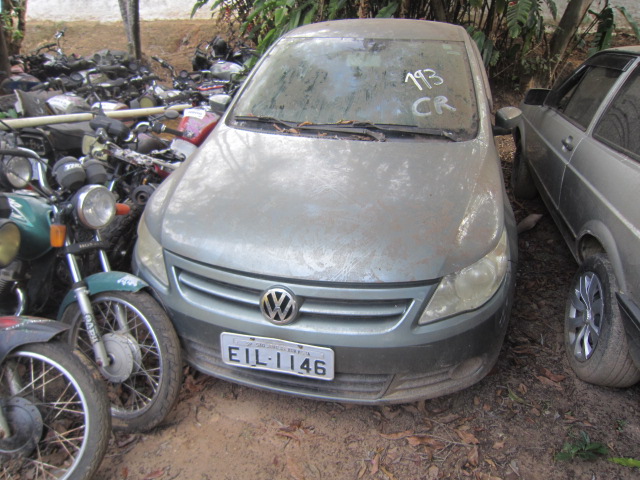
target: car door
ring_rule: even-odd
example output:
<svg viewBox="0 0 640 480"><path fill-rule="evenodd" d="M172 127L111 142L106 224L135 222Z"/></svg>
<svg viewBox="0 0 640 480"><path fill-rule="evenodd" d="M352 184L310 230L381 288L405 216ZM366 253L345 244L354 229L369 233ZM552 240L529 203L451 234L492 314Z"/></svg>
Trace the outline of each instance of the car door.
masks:
<svg viewBox="0 0 640 480"><path fill-rule="evenodd" d="M552 207L557 208L559 203L561 187L566 168L573 154L585 137L588 127L622 70L619 66L628 64L628 58L624 61L614 61L606 55L601 55L589 60L570 77L558 87L552 90L535 120L533 128L537 130L537 135L530 135L529 145L526 153L531 168L540 181L544 196L551 201Z"/></svg>
<svg viewBox="0 0 640 480"><path fill-rule="evenodd" d="M584 139L576 149L567 170L562 184L559 210L574 237L586 228L598 236L603 237L610 235L610 238L600 240L614 243L611 254L620 255L627 267L634 272L640 271L639 235L640 221L640 211L635 202L640 184L640 133L637 128L640 123L640 63L639 59L631 72L620 80L620 86L593 126L593 133Z"/></svg>

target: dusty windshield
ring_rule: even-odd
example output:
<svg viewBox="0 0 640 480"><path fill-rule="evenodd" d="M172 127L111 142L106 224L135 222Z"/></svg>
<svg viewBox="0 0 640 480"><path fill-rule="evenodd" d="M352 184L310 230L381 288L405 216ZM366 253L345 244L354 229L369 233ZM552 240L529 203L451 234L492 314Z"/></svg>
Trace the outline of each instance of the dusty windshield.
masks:
<svg viewBox="0 0 640 480"><path fill-rule="evenodd" d="M474 91L464 43L460 42L339 38L292 38L279 42L243 93L230 118L257 117L281 120L295 124L343 124L351 122L397 126L452 133L459 139L470 139L475 137L478 127L478 118Z"/></svg>

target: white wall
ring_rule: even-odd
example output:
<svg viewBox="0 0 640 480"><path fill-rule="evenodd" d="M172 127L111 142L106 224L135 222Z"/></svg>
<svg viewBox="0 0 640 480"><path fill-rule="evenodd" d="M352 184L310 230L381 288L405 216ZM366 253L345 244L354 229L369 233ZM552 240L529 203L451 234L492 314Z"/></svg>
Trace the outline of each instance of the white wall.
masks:
<svg viewBox="0 0 640 480"><path fill-rule="evenodd" d="M35 20L70 21L92 20L107 22L122 21L118 4L118 0L28 0L27 7L27 18ZM175 19L189 19L195 0L140 0L140 20ZM632 15L637 23L640 23L640 0L612 0L612 6L624 6ZM211 17L210 5L206 5L197 12L196 18L206 19ZM560 17L568 0L555 0ZM592 9L597 11L602 8L605 0L593 0ZM618 27L627 28L628 26L625 20L617 16ZM213 3L213 0L209 0L209 4Z"/></svg>
<svg viewBox="0 0 640 480"><path fill-rule="evenodd" d="M57 21L79 21L90 20L106 22L112 22L121 21L121 17L118 0L27 0L27 19L42 21L46 20ZM189 0L140 0L140 20L177 19L189 19L195 1ZM211 17L210 5L204 5L194 18L206 19Z"/></svg>

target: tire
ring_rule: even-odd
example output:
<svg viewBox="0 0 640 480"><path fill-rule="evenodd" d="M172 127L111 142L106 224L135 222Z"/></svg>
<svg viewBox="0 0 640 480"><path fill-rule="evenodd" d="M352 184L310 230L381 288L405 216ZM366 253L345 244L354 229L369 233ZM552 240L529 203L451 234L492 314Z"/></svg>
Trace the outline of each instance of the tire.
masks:
<svg viewBox="0 0 640 480"><path fill-rule="evenodd" d="M0 402L11 429L13 436L0 440L0 478L66 479L83 480L92 478L105 454L111 434L109 408L104 387L65 343L55 342L26 345L9 355L0 368ZM18 395L10 395L8 387L9 372L17 374L20 391Z"/></svg>
<svg viewBox="0 0 640 480"><path fill-rule="evenodd" d="M163 308L146 291L134 292L109 291L92 295L91 301L99 332L103 339L112 363L106 369L95 365L105 379L114 429L127 432L144 432L156 427L168 414L177 400L182 381L182 358L180 344L174 328ZM78 306L76 302L67 307L61 320L71 325L69 336L70 343L91 360L95 358ZM121 306L126 316L126 330L117 325L116 312Z"/></svg>
<svg viewBox="0 0 640 480"><path fill-rule="evenodd" d="M531 199L535 197L537 193L530 171L523 154L521 138L518 136L514 136L515 144L515 151L512 165L511 178L511 185L514 196L519 199Z"/></svg>
<svg viewBox="0 0 640 480"><path fill-rule="evenodd" d="M617 284L612 267L605 254L597 254L585 260L574 277L566 304L564 333L566 353L570 365L580 379L593 384L612 387L629 387L640 380L640 370L635 366L629 353L629 348L621 314L615 295Z"/></svg>

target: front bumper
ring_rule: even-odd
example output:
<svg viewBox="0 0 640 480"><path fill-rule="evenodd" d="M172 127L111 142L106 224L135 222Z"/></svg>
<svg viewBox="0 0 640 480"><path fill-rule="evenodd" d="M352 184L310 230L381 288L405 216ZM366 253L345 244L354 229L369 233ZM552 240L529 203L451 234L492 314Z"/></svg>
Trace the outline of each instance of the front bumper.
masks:
<svg viewBox="0 0 640 480"><path fill-rule="evenodd" d="M168 310L183 344L187 361L198 370L219 378L250 386L277 392L324 400L365 404L404 403L448 394L465 388L479 381L491 370L499 354L508 323L514 291L514 264L510 263L504 282L494 296L479 309L425 325L418 325L417 321L438 283L418 283L387 286L293 283L281 279L250 276L217 269L165 252L171 286L167 290L136 264L135 271L153 286L159 298ZM335 377L332 382L252 369L234 367L223 363L220 348L221 332L227 332L266 337L332 348L335 353ZM304 299L300 319L293 324L282 326L273 325L262 317L258 303L261 293L275 285L285 286Z"/></svg>

